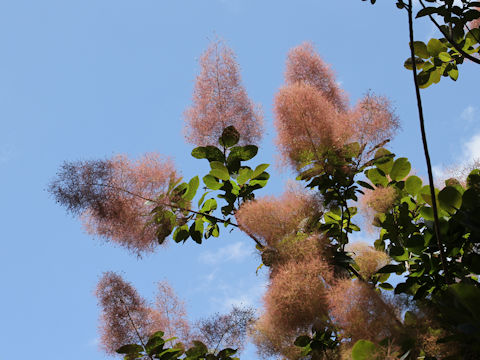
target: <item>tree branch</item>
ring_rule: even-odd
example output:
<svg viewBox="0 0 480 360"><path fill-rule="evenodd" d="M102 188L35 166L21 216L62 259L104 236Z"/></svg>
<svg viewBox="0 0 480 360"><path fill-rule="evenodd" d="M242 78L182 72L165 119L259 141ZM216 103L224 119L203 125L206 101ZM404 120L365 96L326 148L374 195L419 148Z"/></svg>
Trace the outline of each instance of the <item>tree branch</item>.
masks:
<svg viewBox="0 0 480 360"><path fill-rule="evenodd" d="M422 102L418 82L416 64L412 68L413 77L415 88L418 112L423 146L427 167L430 189L430 193L432 200L432 205L434 216L434 229L438 247L439 247L442 266L447 283L450 283L450 277L444 252L443 246L440 235L438 213L431 163L427 142L424 120ZM412 0L409 0L409 7L407 8L409 25L409 34L411 58L414 59L414 44L413 19Z"/></svg>

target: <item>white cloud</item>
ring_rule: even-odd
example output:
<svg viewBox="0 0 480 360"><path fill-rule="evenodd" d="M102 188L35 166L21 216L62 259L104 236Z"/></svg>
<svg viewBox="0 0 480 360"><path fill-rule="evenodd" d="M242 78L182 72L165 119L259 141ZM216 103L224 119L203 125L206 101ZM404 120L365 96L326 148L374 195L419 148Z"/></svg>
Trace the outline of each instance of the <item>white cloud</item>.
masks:
<svg viewBox="0 0 480 360"><path fill-rule="evenodd" d="M243 242L237 242L221 248L216 251L207 251L200 254L199 259L201 262L212 265L231 261L235 261L239 262L251 255L251 250L247 248Z"/></svg>
<svg viewBox="0 0 480 360"><path fill-rule="evenodd" d="M472 161L480 158L480 133L476 133L478 134L473 135L471 139L464 144L464 162L470 162Z"/></svg>
<svg viewBox="0 0 480 360"><path fill-rule="evenodd" d="M460 116L462 120L464 120L468 122L472 122L476 116L477 108L471 105L469 105L463 110Z"/></svg>

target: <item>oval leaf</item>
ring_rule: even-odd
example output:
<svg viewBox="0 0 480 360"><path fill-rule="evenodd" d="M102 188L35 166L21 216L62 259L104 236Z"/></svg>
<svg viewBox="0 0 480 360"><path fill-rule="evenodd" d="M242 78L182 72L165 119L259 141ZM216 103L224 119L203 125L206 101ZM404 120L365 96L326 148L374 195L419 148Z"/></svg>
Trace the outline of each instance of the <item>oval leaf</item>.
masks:
<svg viewBox="0 0 480 360"><path fill-rule="evenodd" d="M187 201L191 201L195 196L198 188L199 186L199 180L198 176L196 176L189 181L187 190L183 196L183 198L187 200Z"/></svg>
<svg viewBox="0 0 480 360"><path fill-rule="evenodd" d="M143 350L142 346L135 344L129 344L127 345L121 346L120 348L116 350L117 353L122 354L134 354L142 352Z"/></svg>
<svg viewBox="0 0 480 360"><path fill-rule="evenodd" d="M377 351L377 346L373 343L367 340L360 340L355 343L355 344L352 349L352 360L369 360L374 359Z"/></svg>
<svg viewBox="0 0 480 360"><path fill-rule="evenodd" d="M462 203L462 195L455 188L451 186L447 186L439 192L438 197L439 202L441 207L445 210L449 212L453 212L459 209Z"/></svg>
<svg viewBox="0 0 480 360"><path fill-rule="evenodd" d="M406 177L409 173L411 169L411 165L407 158L399 158L397 159L396 159L393 165L392 169L390 173L390 176L392 180L399 181Z"/></svg>
<svg viewBox="0 0 480 360"><path fill-rule="evenodd" d="M388 185L388 180L382 171L376 168L375 168L368 170L367 175L367 176L371 182L375 185L379 185L384 187Z"/></svg>
<svg viewBox="0 0 480 360"><path fill-rule="evenodd" d="M208 188L212 190L219 190L223 185L217 181L215 177L211 175L207 175L203 177L203 181Z"/></svg>
<svg viewBox="0 0 480 360"><path fill-rule="evenodd" d="M405 183L405 186L408 193L412 195L417 195L420 190L422 186L422 180L417 176L413 175L408 177Z"/></svg>
<svg viewBox="0 0 480 360"><path fill-rule="evenodd" d="M269 164L261 164L256 167L251 176L251 179L254 179L264 172L269 166Z"/></svg>

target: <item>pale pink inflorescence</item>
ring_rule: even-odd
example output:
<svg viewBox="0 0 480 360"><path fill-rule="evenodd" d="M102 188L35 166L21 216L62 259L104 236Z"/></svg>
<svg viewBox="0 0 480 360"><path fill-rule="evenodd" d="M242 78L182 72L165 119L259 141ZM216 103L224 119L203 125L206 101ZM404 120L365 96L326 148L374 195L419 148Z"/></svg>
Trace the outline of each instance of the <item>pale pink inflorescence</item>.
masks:
<svg viewBox="0 0 480 360"><path fill-rule="evenodd" d="M355 136L356 140L361 144L367 144L367 149L377 145L387 140L392 138L395 134L399 127L399 122L398 118L394 113L393 108L389 99L383 96L378 96L372 93L367 93L356 105L352 110L351 114L353 121L353 125L356 129Z"/></svg>
<svg viewBox="0 0 480 360"><path fill-rule="evenodd" d="M326 296L326 283L323 277L325 274L330 275L330 267L319 258L313 257L306 261L291 261L280 266L272 280L264 297L265 311L280 332L286 331L287 332L306 328L317 320L322 318L328 311Z"/></svg>
<svg viewBox="0 0 480 360"><path fill-rule="evenodd" d="M294 166L306 159L320 159L326 149L339 148L351 137L352 129L345 112L339 112L331 102L320 92L311 85L299 82L281 88L276 95L274 102L275 126L278 134L276 142L284 160Z"/></svg>
<svg viewBox="0 0 480 360"><path fill-rule="evenodd" d="M103 200L102 211L90 208L84 212L82 218L86 229L88 233L99 236L119 244L140 255L140 254L153 251L158 243L157 236L162 226L172 226L168 223L163 224L151 223L150 211L160 204L170 202L165 196L170 184L174 183L180 179L171 161L163 158L157 154L149 153L137 160L132 160L123 155L119 155L110 160L112 174L105 185L109 187L107 196ZM159 201L157 203L150 200Z"/></svg>
<svg viewBox="0 0 480 360"><path fill-rule="evenodd" d="M397 193L394 187L386 187L378 186L373 189L375 190L365 189L365 194L361 197L359 202L359 206L362 211L369 224L375 224L376 218L376 213L385 213L392 209L395 203L397 197ZM371 227L370 230L374 230Z"/></svg>
<svg viewBox="0 0 480 360"><path fill-rule="evenodd" d="M397 315L395 309L388 303L366 283L349 279L341 279L336 282L334 286L328 291L327 296L330 312L330 316L340 329L343 337L350 340L352 344L361 339L377 342L389 337L395 336L398 329L398 324Z"/></svg>
<svg viewBox="0 0 480 360"><path fill-rule="evenodd" d="M166 325L161 329L165 334L165 338L177 337L179 342L180 341L186 344L190 341L190 327L184 302L177 296L173 289L167 281L162 281L157 284L157 295L155 301L156 310L166 319Z"/></svg>
<svg viewBox="0 0 480 360"><path fill-rule="evenodd" d="M259 106L255 105L248 97L246 91L241 82L240 71L232 50L221 41L217 41L212 43L200 58L200 73L196 79L193 95L193 105L185 111L185 134L187 141L198 146L217 145L223 129L229 126L234 126L240 134L240 144L258 144L261 138L263 129L263 116Z"/></svg>
<svg viewBox="0 0 480 360"><path fill-rule="evenodd" d="M320 207L320 203L319 199L296 188L292 187L284 192L280 197L268 196L244 203L237 212L235 216L241 229L247 233L258 238L268 245L273 247L287 235L292 233L299 229L300 223L304 220L317 213Z"/></svg>
<svg viewBox="0 0 480 360"><path fill-rule="evenodd" d="M126 344L139 343L146 343L150 335L154 332L160 330L164 327L166 322L163 316L149 307L145 299L139 296L137 292L131 284L122 279L122 277L112 272L106 272L102 277L97 285L96 294L102 311L100 322L101 347L109 354L115 354L117 349Z"/></svg>
<svg viewBox="0 0 480 360"><path fill-rule="evenodd" d="M353 254L353 258L360 269L359 272L362 277L367 280L381 268L386 265L390 262L390 258L385 252L377 250L373 247L363 242L355 242L347 245L347 251Z"/></svg>
<svg viewBox="0 0 480 360"><path fill-rule="evenodd" d="M290 50L287 56L285 79L287 85L292 85L298 83L303 83L311 86L321 93L330 103L334 105L337 110L344 111L348 109L348 100L343 90L339 88L336 82L334 74L330 67L323 60L318 53L315 52L313 44L309 42L306 42Z"/></svg>
<svg viewBox="0 0 480 360"><path fill-rule="evenodd" d="M368 151L377 145L391 138L398 128L398 119L395 115L388 99L368 93L353 109L349 108L346 96L336 83L333 73L314 50L310 43L305 43L291 50L287 58L286 85L281 88L275 96L274 105L275 125L277 132L276 142L281 154L283 164L288 164L296 168L308 161L315 160L319 163L323 161L326 152L338 152L348 143L359 142L364 151Z"/></svg>

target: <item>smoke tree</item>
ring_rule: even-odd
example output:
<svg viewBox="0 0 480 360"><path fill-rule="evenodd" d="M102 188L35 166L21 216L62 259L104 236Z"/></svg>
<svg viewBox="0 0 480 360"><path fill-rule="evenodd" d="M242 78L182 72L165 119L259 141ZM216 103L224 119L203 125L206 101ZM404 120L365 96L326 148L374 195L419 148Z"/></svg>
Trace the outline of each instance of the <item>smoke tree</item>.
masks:
<svg viewBox="0 0 480 360"><path fill-rule="evenodd" d="M98 285L97 295L103 311L101 322L103 347L110 353L116 351L127 359L231 359L242 348L246 337L250 337L262 358L273 357L289 359L437 359L452 358L475 359L480 354L479 265L480 170L472 170L466 178L448 179L442 189L435 189L413 173L408 159L397 156L385 148L400 126L388 98L369 92L352 107L331 70L309 42L300 45L288 52L284 84L274 97L276 140L281 166L295 172L297 183L289 185L282 195L258 197L256 191L266 186L270 175L266 171L268 164L245 164L256 156L263 127L261 114L243 88L233 52L221 42L214 42L200 59L200 71L195 84L192 106L185 113L185 137L196 146L191 155L209 165L209 172L202 177L202 188L199 175L184 183L171 162L157 154L134 161L123 156L101 161L65 163L50 188L59 203L81 217L90 233L118 243L137 255L153 250L170 236L176 242L194 241L199 244L212 236L219 237L223 225L241 230L249 237L269 275L262 308L258 311L234 308L229 314L218 314L189 325L183 306L168 284L160 282L158 299L153 306L138 295L132 286L113 273L106 273ZM360 231L357 213L365 214L378 238L373 245L351 242L351 233Z"/></svg>

